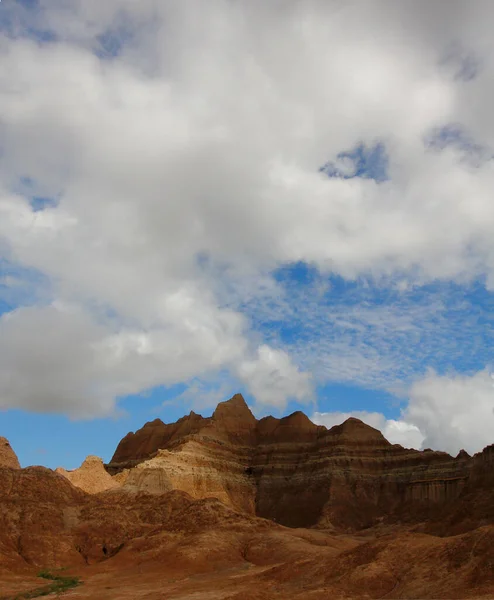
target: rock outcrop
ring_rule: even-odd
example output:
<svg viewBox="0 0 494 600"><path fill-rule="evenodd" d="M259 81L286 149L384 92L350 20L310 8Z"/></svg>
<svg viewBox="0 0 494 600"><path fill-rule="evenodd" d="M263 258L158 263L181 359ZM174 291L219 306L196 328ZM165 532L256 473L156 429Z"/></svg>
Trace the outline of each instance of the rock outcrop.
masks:
<svg viewBox="0 0 494 600"><path fill-rule="evenodd" d="M493 598L494 526L490 525L461 535L443 538L414 532L399 526L350 536L315 530L288 529L272 522L232 510L214 498L195 500L186 493L174 490L158 496L144 493L130 494L120 489L101 494L87 494L75 487L62 475L41 467L18 469L3 467L0 471L0 599L44 596L53 581L37 578L42 569L58 577L79 576L83 584L68 594L72 597L103 600L119 598L222 598L226 600L294 600L338 598L369 600L375 598Z"/></svg>
<svg viewBox="0 0 494 600"><path fill-rule="evenodd" d="M20 469L21 467L17 457L8 440L4 437L0 437L0 467L7 467L16 469Z"/></svg>
<svg viewBox="0 0 494 600"><path fill-rule="evenodd" d="M68 471L62 468L56 469L56 472L67 478L72 484L88 493L92 494L119 487L121 482L111 477L104 467L102 459L96 456L89 455L78 469Z"/></svg>
<svg viewBox="0 0 494 600"><path fill-rule="evenodd" d="M209 419L193 413L172 424L165 424L159 419L147 424L135 433L130 433L120 442L112 459L106 467L111 475L130 468L123 490L161 493L176 489L185 491L195 498L213 496L235 509L266 518L291 527L334 526L350 530L361 529L381 521L430 519L443 511L461 496L470 477L475 477L475 466L480 459L463 453L454 458L443 452L421 452L389 443L379 431L354 418L330 429L313 424L301 411L280 419L269 417L256 420L240 394L221 404Z"/></svg>
<svg viewBox="0 0 494 600"><path fill-rule="evenodd" d="M65 532L72 516L78 514L80 506L84 503L85 495L62 476L44 467L30 467L23 469L15 469L3 467L0 471L0 572L2 568L35 564L41 566L43 561L48 564L79 561L81 559L73 543L65 538Z"/></svg>
<svg viewBox="0 0 494 600"><path fill-rule="evenodd" d="M313 424L300 411L282 419L255 419L240 396L220 405L208 420L193 413L171 426L156 421L124 439L106 473L100 459L89 456L79 470L62 473L41 467L15 468L0 465L0 599L38 596L50 591L52 580L39 580L40 570L80 576L83 584L68 595L105 600L117 598L221 598L233 600L265 600L347 598L494 598L494 445L471 457L462 452L455 458L444 453L411 451L387 442L378 431L353 418L330 430ZM310 529L283 527L280 523L318 525Z"/></svg>

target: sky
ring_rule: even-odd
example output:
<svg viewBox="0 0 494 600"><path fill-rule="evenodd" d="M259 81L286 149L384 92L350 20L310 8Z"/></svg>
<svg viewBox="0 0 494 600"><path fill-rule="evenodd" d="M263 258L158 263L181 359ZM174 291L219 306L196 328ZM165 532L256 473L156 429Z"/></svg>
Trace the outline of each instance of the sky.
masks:
<svg viewBox="0 0 494 600"><path fill-rule="evenodd" d="M209 1L127 0L2 0L0 4L0 435L9 438L23 465L76 468L89 453L109 461L120 438L157 417L169 423L192 410L210 416L216 404L241 391L257 417L303 411L315 422L330 427L353 415L382 431L391 442L420 449L477 452L494 441L494 117L492 109L494 78L493 3L489 1L400 0Z"/></svg>

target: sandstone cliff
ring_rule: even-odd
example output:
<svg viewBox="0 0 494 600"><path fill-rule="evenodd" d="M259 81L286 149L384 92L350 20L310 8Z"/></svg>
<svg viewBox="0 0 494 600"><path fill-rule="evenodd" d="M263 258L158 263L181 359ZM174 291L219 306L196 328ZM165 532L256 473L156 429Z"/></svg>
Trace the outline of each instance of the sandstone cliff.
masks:
<svg viewBox="0 0 494 600"><path fill-rule="evenodd" d="M213 495L231 507L294 527L314 526L356 529L370 526L381 521L430 519L441 513L465 493L465 486L485 461L492 466L492 457L469 457L465 452L454 458L443 452L417 451L390 444L379 431L353 418L329 430L314 424L301 412L279 419L270 416L256 421L240 394L219 405L211 418L204 418L193 413L172 424L165 424L158 419L122 439L106 469L112 474L132 468L123 489L136 492L140 490L158 493L176 489L185 491L197 499Z"/></svg>

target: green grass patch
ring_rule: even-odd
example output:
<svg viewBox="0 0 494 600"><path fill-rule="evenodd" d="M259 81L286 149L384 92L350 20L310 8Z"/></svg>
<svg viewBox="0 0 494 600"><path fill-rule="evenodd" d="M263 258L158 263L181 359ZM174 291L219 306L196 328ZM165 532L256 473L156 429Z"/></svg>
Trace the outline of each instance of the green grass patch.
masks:
<svg viewBox="0 0 494 600"><path fill-rule="evenodd" d="M48 570L44 569L39 572L37 576L43 579L50 580L49 584L24 592L12 597L10 600L27 600L65 591L72 588L76 587L81 584L80 578L75 576L67 576L56 574Z"/></svg>

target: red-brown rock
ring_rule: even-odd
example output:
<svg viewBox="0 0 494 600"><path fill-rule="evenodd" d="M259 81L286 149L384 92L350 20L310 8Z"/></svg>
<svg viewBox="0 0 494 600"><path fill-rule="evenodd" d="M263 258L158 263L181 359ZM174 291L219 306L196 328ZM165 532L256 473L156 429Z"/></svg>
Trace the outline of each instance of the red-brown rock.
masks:
<svg viewBox="0 0 494 600"><path fill-rule="evenodd" d="M88 488L90 495L72 484L65 475L40 467L20 468L0 467L0 600L10 599L41 586L38 570L62 568L83 578L84 584L69 593L70 598L107 600L221 598L225 600L305 600L391 598L492 598L494 594L494 445L473 456L408 450L388 443L378 431L353 418L330 430L313 424L300 412L278 420L270 417L256 421L240 396L221 404L209 420L193 413L170 426L156 420L122 441L108 470L120 473L108 480L99 460L92 457L71 475L75 482ZM316 523L317 529L286 528L273 521L291 525ZM345 528L353 530L351 536L341 531Z"/></svg>
<svg viewBox="0 0 494 600"><path fill-rule="evenodd" d="M17 469L21 468L17 456L14 451L10 445L9 441L4 437L0 437L0 467L7 467Z"/></svg>
<svg viewBox="0 0 494 600"><path fill-rule="evenodd" d="M454 459L444 452L421 452L390 444L379 431L354 418L330 429L313 424L301 411L280 419L266 417L257 421L240 394L220 404L210 419L193 414L167 426L159 420L147 424L134 434L128 434L119 445L107 469L111 474L136 466L125 485L136 491L143 488L157 492L180 488L197 498L213 495L234 508L293 527L332 526L352 530L370 526L384 519L388 521L399 519L420 520L441 512L461 495L474 463L466 453L461 453Z"/></svg>

